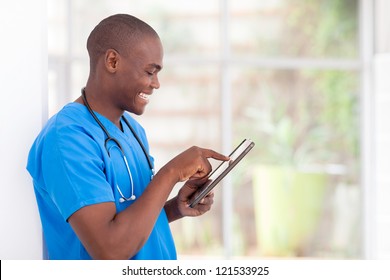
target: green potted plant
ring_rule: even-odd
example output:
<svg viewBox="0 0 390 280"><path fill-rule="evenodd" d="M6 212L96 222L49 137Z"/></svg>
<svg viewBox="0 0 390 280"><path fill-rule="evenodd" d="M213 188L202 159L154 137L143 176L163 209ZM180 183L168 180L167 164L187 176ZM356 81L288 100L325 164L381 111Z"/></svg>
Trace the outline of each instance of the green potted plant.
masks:
<svg viewBox="0 0 390 280"><path fill-rule="evenodd" d="M357 133L353 110L356 104L356 96L350 92L351 84L349 76L339 72L317 73L302 73L300 79L302 83L308 84L308 80L313 80L313 87L303 93L295 93L300 87L291 88L289 96L279 89L274 91L268 88L258 95L256 104L262 104L261 109L253 106L245 109L243 121L239 127L249 133L257 145L250 163L252 167L254 207L258 246L262 255L269 256L291 256L304 255L305 247L315 235L323 212L325 198L328 192L329 180L333 177L328 173L330 163L347 164L356 157ZM343 174L344 179L348 181L348 175ZM286 76L292 75L287 72Z"/></svg>

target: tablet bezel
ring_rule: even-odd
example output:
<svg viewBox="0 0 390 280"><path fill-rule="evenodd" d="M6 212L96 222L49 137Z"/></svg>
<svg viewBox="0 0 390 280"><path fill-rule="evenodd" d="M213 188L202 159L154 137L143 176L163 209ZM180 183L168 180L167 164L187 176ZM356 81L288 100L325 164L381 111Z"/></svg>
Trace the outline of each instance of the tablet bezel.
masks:
<svg viewBox="0 0 390 280"><path fill-rule="evenodd" d="M243 149L243 151L237 155L235 159L229 164L222 171L216 178L211 181L207 181L199 190L190 201L189 206L192 208L196 206L215 186L230 172L253 147L255 143L249 139L244 139L233 151L229 156L231 158L239 149ZM210 178L217 172L219 172L219 170L227 161L223 162L216 168L210 173L209 178Z"/></svg>

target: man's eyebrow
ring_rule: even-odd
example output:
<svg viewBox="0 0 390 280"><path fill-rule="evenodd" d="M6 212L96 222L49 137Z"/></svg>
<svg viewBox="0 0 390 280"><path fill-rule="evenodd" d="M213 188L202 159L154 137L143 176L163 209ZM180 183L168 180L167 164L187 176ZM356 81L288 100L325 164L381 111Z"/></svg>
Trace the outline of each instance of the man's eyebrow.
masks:
<svg viewBox="0 0 390 280"><path fill-rule="evenodd" d="M161 65L154 63L152 63L147 66L149 66L155 68L160 71L163 67Z"/></svg>

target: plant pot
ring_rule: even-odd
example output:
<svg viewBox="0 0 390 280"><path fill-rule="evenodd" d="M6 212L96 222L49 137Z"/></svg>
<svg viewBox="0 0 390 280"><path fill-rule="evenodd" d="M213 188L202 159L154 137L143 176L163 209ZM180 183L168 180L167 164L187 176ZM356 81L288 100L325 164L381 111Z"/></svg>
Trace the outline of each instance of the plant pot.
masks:
<svg viewBox="0 0 390 280"><path fill-rule="evenodd" d="M313 173L300 171L291 167L275 166L257 166L254 172L254 192L255 214L257 237L258 246L262 255L267 256L279 256L284 257L300 255L301 250L314 234L319 221L323 206L327 176L323 173Z"/></svg>

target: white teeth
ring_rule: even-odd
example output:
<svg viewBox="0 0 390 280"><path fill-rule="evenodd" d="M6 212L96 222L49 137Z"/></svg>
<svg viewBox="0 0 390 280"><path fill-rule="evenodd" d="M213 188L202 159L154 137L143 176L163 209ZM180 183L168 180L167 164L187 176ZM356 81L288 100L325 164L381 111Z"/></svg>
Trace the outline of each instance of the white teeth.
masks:
<svg viewBox="0 0 390 280"><path fill-rule="evenodd" d="M148 100L149 98L149 96L143 93L139 93L139 97L140 97L145 100Z"/></svg>

